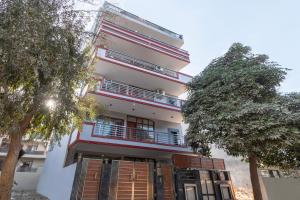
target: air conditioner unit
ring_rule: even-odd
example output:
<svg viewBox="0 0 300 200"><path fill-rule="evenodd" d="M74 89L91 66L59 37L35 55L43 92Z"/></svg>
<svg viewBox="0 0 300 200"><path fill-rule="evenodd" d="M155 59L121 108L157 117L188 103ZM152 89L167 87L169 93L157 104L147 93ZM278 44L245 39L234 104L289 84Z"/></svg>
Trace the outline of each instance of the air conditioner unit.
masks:
<svg viewBox="0 0 300 200"><path fill-rule="evenodd" d="M157 89L156 92L157 93L163 95L165 95L165 91L161 89Z"/></svg>

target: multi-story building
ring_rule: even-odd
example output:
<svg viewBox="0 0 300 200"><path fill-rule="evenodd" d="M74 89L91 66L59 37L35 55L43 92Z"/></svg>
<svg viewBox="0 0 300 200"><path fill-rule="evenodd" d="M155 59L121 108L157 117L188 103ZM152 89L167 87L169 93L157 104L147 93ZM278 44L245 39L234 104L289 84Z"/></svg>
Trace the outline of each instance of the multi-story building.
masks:
<svg viewBox="0 0 300 200"><path fill-rule="evenodd" d="M20 191L35 191L38 181L40 175L43 167L44 161L46 157L46 152L48 143L42 140L38 139L29 140L24 137L22 144L22 148L24 151L24 155L20 158L16 168L15 176L14 179L13 190ZM6 137L0 137L0 174L1 172L1 168L8 151L9 139Z"/></svg>
<svg viewBox="0 0 300 200"><path fill-rule="evenodd" d="M191 149L186 146L181 127L182 119L181 108L184 103L178 96L185 92L187 83L191 80L190 76L179 71L190 62L188 52L182 49L183 41L183 36L175 33L106 2L101 10L94 27L96 35L93 41L93 62L95 66L95 79L99 82L95 88L82 91L88 95L92 95L100 104L104 105L107 111L95 120L85 122L81 130L74 130L70 136L62 139L60 147L56 146L48 155L43 173L38 186L38 192L54 200L67 199L173 199L234 199L230 187L230 178L228 172L219 173L217 169L225 170L223 159L205 159L197 157L187 157L192 155ZM188 168L206 168L202 171L196 170L187 171ZM179 169L175 177L175 168ZM214 173L206 170L213 169ZM192 178L189 174L195 174Z"/></svg>

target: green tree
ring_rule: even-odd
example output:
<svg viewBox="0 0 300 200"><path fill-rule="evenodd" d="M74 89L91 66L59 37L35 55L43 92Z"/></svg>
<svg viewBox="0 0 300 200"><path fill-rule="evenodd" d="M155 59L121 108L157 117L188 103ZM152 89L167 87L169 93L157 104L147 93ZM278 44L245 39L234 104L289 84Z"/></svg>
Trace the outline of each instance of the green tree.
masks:
<svg viewBox="0 0 300 200"><path fill-rule="evenodd" d="M92 73L86 66L87 60L87 51L83 48L87 38L85 31L86 15L73 9L73 1L65 0L1 0L0 5L0 120L0 134L9 136L10 140L9 149L3 165L0 181L0 200L10 199L11 191L15 169L21 147L22 137L34 133L46 139L53 133L58 140L63 135L69 133L72 127L79 127L88 112L90 117L95 109L92 99L81 96L78 89L90 82Z"/></svg>
<svg viewBox="0 0 300 200"><path fill-rule="evenodd" d="M255 200L261 200L262 198L257 171L257 167L262 166L276 166L282 168L291 168L296 167L299 163L296 158L296 150L295 146L299 144L300 128L300 95L296 93L290 94L280 94L277 90L286 75L286 69L280 68L278 64L270 61L266 55L256 55L252 53L250 47L237 43L233 44L225 55L215 59L197 76L189 83L188 88L189 94L188 99L184 106L183 111L185 120L189 125L188 134L196 136L205 133L207 139L226 151L229 155L238 156L249 162L252 186Z"/></svg>

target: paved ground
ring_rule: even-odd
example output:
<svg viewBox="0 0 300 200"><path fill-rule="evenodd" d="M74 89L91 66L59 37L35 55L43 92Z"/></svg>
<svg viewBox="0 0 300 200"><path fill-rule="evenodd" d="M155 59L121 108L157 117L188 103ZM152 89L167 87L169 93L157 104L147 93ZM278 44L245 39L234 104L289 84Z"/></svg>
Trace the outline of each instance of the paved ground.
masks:
<svg viewBox="0 0 300 200"><path fill-rule="evenodd" d="M12 192L12 196L11 200L47 200L49 199L38 194L34 191L14 191Z"/></svg>

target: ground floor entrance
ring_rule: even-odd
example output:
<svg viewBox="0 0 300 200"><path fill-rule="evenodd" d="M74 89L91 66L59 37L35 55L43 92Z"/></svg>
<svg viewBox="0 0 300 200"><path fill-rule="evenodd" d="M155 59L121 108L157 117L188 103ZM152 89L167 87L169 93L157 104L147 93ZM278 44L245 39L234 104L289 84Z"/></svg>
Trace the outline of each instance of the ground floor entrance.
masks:
<svg viewBox="0 0 300 200"><path fill-rule="evenodd" d="M78 162L74 180L71 199L78 200L235 200L231 189L229 173L224 171L213 171L201 169L179 169L170 162L166 161L144 160L146 161L126 160L101 159L91 158L83 158Z"/></svg>

